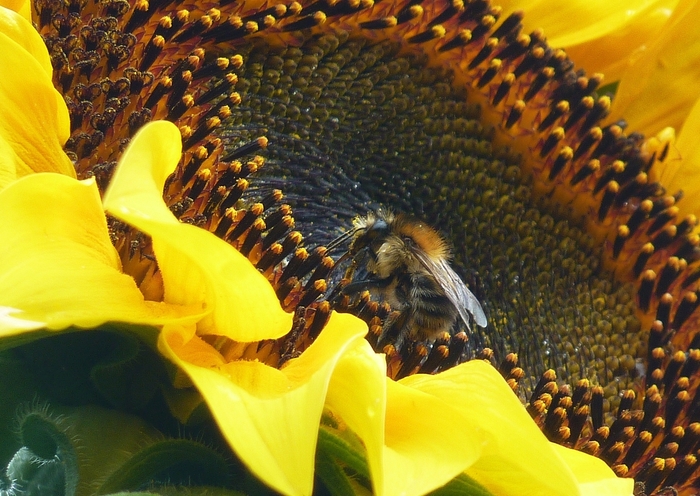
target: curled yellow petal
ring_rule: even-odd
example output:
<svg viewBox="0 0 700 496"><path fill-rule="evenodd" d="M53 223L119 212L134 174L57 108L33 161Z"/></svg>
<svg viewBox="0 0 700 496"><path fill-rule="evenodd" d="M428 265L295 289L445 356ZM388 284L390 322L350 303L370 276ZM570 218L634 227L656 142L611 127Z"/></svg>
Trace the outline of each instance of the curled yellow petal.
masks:
<svg viewBox="0 0 700 496"><path fill-rule="evenodd" d="M20 14L24 18L31 22L31 2L28 0L3 0L0 2L0 6L14 11Z"/></svg>
<svg viewBox="0 0 700 496"><path fill-rule="evenodd" d="M132 278L120 272L120 262L110 241L97 187L92 180L83 182L58 174L43 173L26 176L12 183L0 193L0 277L0 324L0 334L6 336L44 327L54 330L74 326L89 328L111 321L115 321L157 325L166 321L191 320L186 309L153 302L145 302Z"/></svg>
<svg viewBox="0 0 700 496"><path fill-rule="evenodd" d="M362 440L366 448L375 495L421 495L442 486L476 461L481 454L482 437L478 428L459 422L459 414L447 401L386 378L384 357L373 352L366 340L362 345L347 352L339 362L329 388L327 403Z"/></svg>
<svg viewBox="0 0 700 496"><path fill-rule="evenodd" d="M483 451L479 459L465 472L494 493L500 495L543 494L569 496L583 493L577 477L558 455L556 449L545 437L528 415L520 402L500 375L492 366L482 361L474 360L433 376L417 375L402 379L400 383L441 399L459 411L459 415L452 420L459 425L468 425L481 432L484 438ZM621 486L626 492L617 492L613 494L631 495L633 480L625 479L619 485L613 472L607 469L608 476L618 490ZM582 479L587 480L585 474Z"/></svg>
<svg viewBox="0 0 700 496"><path fill-rule="evenodd" d="M632 494L633 479L617 478L606 464L600 459L572 449L566 448L557 444L551 444L555 452L572 471L577 481L580 495L585 496L628 496Z"/></svg>
<svg viewBox="0 0 700 496"><path fill-rule="evenodd" d="M664 26L657 38L649 41L644 52L633 64L621 80L613 105L610 120L624 119L629 123L630 129L649 135L654 135L667 125L679 129L700 93L700 88L697 83L700 79L700 46L697 42L697 19L700 14L700 3L696 0L681 0Z"/></svg>
<svg viewBox="0 0 700 496"><path fill-rule="evenodd" d="M497 3L506 12L517 10L522 10L525 14L523 32L528 33L537 28L542 28L547 36L549 45L556 48L567 48L598 38L611 34L627 26L631 20L638 14L663 3L659 0L625 0L614 2L603 0L575 0L564 3L553 2L549 0L502 0Z"/></svg>
<svg viewBox="0 0 700 496"><path fill-rule="evenodd" d="M198 324L198 333L225 335L237 341L249 342L280 337L291 329L292 315L283 311L270 284L242 254L209 232L194 226L180 223L165 205L162 196L164 182L180 161L181 141L178 129L168 121L157 121L144 126L124 153L104 199L105 210L152 237L154 249L163 278L166 302L188 305L201 304L211 313Z"/></svg>
<svg viewBox="0 0 700 496"><path fill-rule="evenodd" d="M697 138L700 134L700 97L692 107L679 133L678 138L673 145L665 165L661 172L660 178L662 183L669 192L683 191L684 195L689 200L678 202L681 215L690 214L700 215L700 209L697 204L700 192L700 183L697 179L700 173L700 148L697 144Z"/></svg>
<svg viewBox="0 0 700 496"><path fill-rule="evenodd" d="M0 133L0 192L5 185L9 184L17 178L17 170L24 166L19 158L14 152L10 144Z"/></svg>
<svg viewBox="0 0 700 496"><path fill-rule="evenodd" d="M337 361L347 348L362 339L367 330L365 323L352 316L333 313L328 325L313 344L297 358L290 360L280 371L256 361L237 361L226 363L214 348L208 347L191 329L175 326L167 326L162 333L158 345L162 353L183 369L203 396L224 436L236 453L254 474L278 491L287 494L311 494L313 483L314 455L319 424L329 380Z"/></svg>
<svg viewBox="0 0 700 496"><path fill-rule="evenodd" d="M579 0L564 3L547 0L502 0L496 3L506 12L517 10L525 12L523 33L530 33L537 29L542 29L550 46L554 48L563 48L578 67L585 67L588 74L600 73L604 74L604 83L619 81L634 62L648 50L649 41L653 39L661 32L679 0L628 0L617 2L602 0Z"/></svg>
<svg viewBox="0 0 700 496"><path fill-rule="evenodd" d="M4 1L0 7L0 33L7 36L30 55L40 66L46 73L49 79L52 77L53 71L51 60L45 43L34 27L31 23L31 19L27 19L22 16L20 11L24 5L30 2L21 1L11 2L14 5L5 5ZM56 93L60 99L60 94Z"/></svg>
<svg viewBox="0 0 700 496"><path fill-rule="evenodd" d="M609 4L623 8L608 26L608 18L601 17L600 22L595 25L596 31L584 30L590 36L576 36L577 30L571 33L563 32L558 36L548 40L555 47L562 47L578 67L585 67L588 74L601 73L605 76L603 84L619 81L625 74L633 63L645 53L649 40L659 35L669 18L678 0L654 0L636 3L632 2L622 5L615 2L608 2Z"/></svg>
<svg viewBox="0 0 700 496"><path fill-rule="evenodd" d="M3 110L0 114L0 133L7 146L3 146L3 156L0 167L4 172L0 175L0 179L7 180L9 167L15 167L14 175L18 177L35 172L56 172L75 177L74 167L62 148L69 135L70 128L68 111L61 95L54 89L51 79L51 66L46 49L41 38L28 21L18 14L6 8L0 8L0 50L3 55L0 59L0 97L3 103Z"/></svg>
<svg viewBox="0 0 700 496"><path fill-rule="evenodd" d="M364 341L348 351L339 361L332 377L326 401L327 406L338 414L353 432L360 437L365 445L374 491L378 495L386 494L385 489L385 429L387 401L386 361L383 355L374 353L368 343Z"/></svg>

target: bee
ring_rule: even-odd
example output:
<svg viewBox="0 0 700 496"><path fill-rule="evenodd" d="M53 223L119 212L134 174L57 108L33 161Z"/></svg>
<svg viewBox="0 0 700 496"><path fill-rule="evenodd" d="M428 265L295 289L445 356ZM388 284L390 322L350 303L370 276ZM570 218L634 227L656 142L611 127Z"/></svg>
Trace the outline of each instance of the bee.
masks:
<svg viewBox="0 0 700 496"><path fill-rule="evenodd" d="M343 294L354 295L366 290L383 298L395 310L385 323L379 341L380 345L394 339L398 346L407 338L412 341L432 340L445 331L449 332L459 317L470 330L470 315L478 326L486 327L487 319L479 302L449 264L450 253L445 242L434 228L408 214L380 211L355 219L354 227L329 245L331 249L350 239L349 249L337 262L352 259L345 277L351 280L342 290Z"/></svg>

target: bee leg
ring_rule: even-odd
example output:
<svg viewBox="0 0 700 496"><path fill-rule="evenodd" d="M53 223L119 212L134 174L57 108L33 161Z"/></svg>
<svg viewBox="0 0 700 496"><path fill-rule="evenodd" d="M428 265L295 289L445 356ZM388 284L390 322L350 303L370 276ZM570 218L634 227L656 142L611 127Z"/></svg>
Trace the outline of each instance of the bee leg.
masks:
<svg viewBox="0 0 700 496"><path fill-rule="evenodd" d="M410 309L407 308L403 310L392 312L386 319L383 326L382 331L377 343L379 350L383 349L388 344L392 344L398 351L402 346L405 336L410 313Z"/></svg>
<svg viewBox="0 0 700 496"><path fill-rule="evenodd" d="M378 279L367 279L359 281L352 282L346 285L342 290L343 294L350 295L357 294L362 292L366 290L379 289L387 287L391 283L393 278L389 277L390 278Z"/></svg>

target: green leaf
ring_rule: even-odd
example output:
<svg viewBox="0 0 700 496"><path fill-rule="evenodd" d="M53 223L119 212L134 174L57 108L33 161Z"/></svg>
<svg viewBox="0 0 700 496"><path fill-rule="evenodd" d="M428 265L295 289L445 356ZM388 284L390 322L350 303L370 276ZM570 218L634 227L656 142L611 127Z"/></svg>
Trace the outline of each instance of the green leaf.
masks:
<svg viewBox="0 0 700 496"><path fill-rule="evenodd" d="M222 485L226 483L228 468L226 461L219 453L199 443L188 440L166 440L154 444L142 450L134 455L108 477L99 489L99 494L105 494L115 491L129 489L136 489L151 480L167 480L171 481L179 479L183 482L218 484Z"/></svg>
<svg viewBox="0 0 700 496"><path fill-rule="evenodd" d="M333 495L342 496L355 496L352 485L348 476L343 470L341 466L332 458L319 450L316 457L316 477L320 479L324 485Z"/></svg>
<svg viewBox="0 0 700 496"><path fill-rule="evenodd" d="M316 459L316 471L317 479L321 481L327 491L334 495L347 496L371 493L371 481L364 447L355 434L343 427L336 428L326 417L319 431Z"/></svg>
<svg viewBox="0 0 700 496"><path fill-rule="evenodd" d="M355 436L348 430L343 431L331 428L323 424L319 430L317 450L321 455L332 457L340 461L345 466L358 475L368 480L370 479L370 475L365 453L364 448L361 444L348 441L348 435Z"/></svg>
<svg viewBox="0 0 700 496"><path fill-rule="evenodd" d="M107 496L244 496L244 493L222 488L207 486L197 486L193 487L179 486L167 486L160 488L153 488L146 492L141 491L135 492L125 492L113 493Z"/></svg>
<svg viewBox="0 0 700 496"><path fill-rule="evenodd" d="M105 355L90 369L90 378L95 387L109 402L114 407L126 407L137 408L147 403L155 390L156 386L153 373L149 374L142 360L138 360L142 345L136 336L127 333L117 334L110 333L103 337L112 343Z"/></svg>
<svg viewBox="0 0 700 496"><path fill-rule="evenodd" d="M600 95L604 95L609 94L613 98L617 93L620 81L614 81L609 83L598 88L597 93Z"/></svg>
<svg viewBox="0 0 700 496"><path fill-rule="evenodd" d="M438 489L430 493L431 496L492 496L494 495L466 474L461 474L441 488Z"/></svg>
<svg viewBox="0 0 700 496"><path fill-rule="evenodd" d="M28 371L40 389L42 396L63 404L105 403L112 407L134 412L144 407L158 391L159 382L167 382L167 377L164 362L155 351L142 343L141 338L146 332L142 326L118 326L105 325L100 328L87 331L68 330L15 349L13 353L27 364ZM155 329L147 328L147 332L156 333Z"/></svg>

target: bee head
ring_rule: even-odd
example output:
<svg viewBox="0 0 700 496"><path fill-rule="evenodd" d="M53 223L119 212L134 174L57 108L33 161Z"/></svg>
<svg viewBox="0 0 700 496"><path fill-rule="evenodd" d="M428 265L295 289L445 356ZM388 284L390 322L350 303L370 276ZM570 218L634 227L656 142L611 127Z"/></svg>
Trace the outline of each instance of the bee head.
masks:
<svg viewBox="0 0 700 496"><path fill-rule="evenodd" d="M390 232L390 225L393 218L388 218L380 212L376 214L372 213L365 217L362 217L355 220L355 236L350 248L351 253L357 253L366 248L370 248L375 254Z"/></svg>

